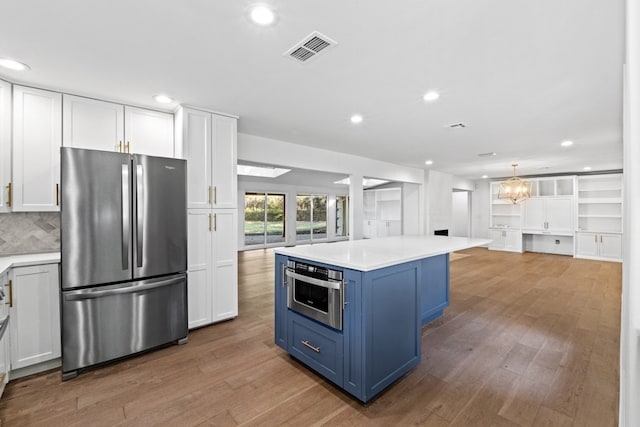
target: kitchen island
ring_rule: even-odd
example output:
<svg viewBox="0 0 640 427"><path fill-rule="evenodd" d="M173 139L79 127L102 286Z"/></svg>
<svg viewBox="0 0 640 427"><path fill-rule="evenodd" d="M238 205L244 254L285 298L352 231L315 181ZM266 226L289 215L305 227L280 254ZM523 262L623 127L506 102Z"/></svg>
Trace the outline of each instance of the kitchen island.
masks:
<svg viewBox="0 0 640 427"><path fill-rule="evenodd" d="M487 244L490 240L437 236L396 236L386 238L318 244L276 249L275 272L275 343L303 363L363 402L367 402L417 365L421 359L421 326L441 316L449 303L449 252Z"/></svg>

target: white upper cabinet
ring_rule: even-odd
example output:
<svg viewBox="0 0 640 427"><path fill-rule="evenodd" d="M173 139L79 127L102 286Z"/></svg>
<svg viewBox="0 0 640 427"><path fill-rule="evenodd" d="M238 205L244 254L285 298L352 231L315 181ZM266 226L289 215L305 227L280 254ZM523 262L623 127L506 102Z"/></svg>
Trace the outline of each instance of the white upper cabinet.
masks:
<svg viewBox="0 0 640 427"><path fill-rule="evenodd" d="M180 130L184 156L188 163L188 208L237 208L237 176L236 172L237 154L237 119L188 108L182 108L179 114Z"/></svg>
<svg viewBox="0 0 640 427"><path fill-rule="evenodd" d="M546 198L542 197L529 199L524 202L524 209L523 232L528 233L533 233L538 232L552 234L573 235L573 207L574 203L572 197L562 197Z"/></svg>
<svg viewBox="0 0 640 427"><path fill-rule="evenodd" d="M108 151L127 152L164 157L174 157L174 119L173 114L160 112L82 97L64 94L63 107L63 145L73 147Z"/></svg>
<svg viewBox="0 0 640 427"><path fill-rule="evenodd" d="M211 182L211 164L212 160L211 147L211 122L212 118L210 113L189 109L183 109L182 117L183 135L183 153L188 165L187 180L187 204L188 208L211 208L211 194L210 190Z"/></svg>
<svg viewBox="0 0 640 427"><path fill-rule="evenodd" d="M212 177L213 195L212 200L214 208L237 208L237 139L237 119L223 116L212 115Z"/></svg>
<svg viewBox="0 0 640 427"><path fill-rule="evenodd" d="M124 142L124 109L123 105L88 98L69 95L64 94L63 99L63 146L109 151L122 151Z"/></svg>
<svg viewBox="0 0 640 427"><path fill-rule="evenodd" d="M14 86L13 95L13 134L12 149L13 181L12 185L13 193L13 211L59 211L59 190L60 160L59 151L62 141L62 95L59 93L26 87Z"/></svg>
<svg viewBox="0 0 640 427"><path fill-rule="evenodd" d="M132 153L150 155L164 157L174 157L174 118L173 114L160 112L127 106L125 106L125 135L124 135L126 151Z"/></svg>
<svg viewBox="0 0 640 427"><path fill-rule="evenodd" d="M11 174L11 84L0 79L0 186L0 212L7 212L10 210Z"/></svg>

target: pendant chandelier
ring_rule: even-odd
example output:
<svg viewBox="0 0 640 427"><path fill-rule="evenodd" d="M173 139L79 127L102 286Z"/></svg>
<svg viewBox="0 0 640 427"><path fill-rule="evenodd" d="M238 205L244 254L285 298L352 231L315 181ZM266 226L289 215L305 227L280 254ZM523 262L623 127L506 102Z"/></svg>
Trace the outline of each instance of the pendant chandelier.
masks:
<svg viewBox="0 0 640 427"><path fill-rule="evenodd" d="M504 199L508 200L514 204L516 204L531 197L531 183L516 176L516 168L519 164L512 164L513 170L513 176L510 178L500 183L498 199Z"/></svg>

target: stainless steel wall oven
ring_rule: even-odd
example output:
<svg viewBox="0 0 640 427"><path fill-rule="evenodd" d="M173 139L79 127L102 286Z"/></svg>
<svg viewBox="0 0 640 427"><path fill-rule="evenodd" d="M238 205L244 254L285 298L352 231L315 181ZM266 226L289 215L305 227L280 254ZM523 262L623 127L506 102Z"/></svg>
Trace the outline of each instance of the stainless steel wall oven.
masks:
<svg viewBox="0 0 640 427"><path fill-rule="evenodd" d="M344 289L343 271L333 270L326 267L290 260L285 271L286 282L288 287L288 307L297 312L329 326L335 329L342 330L343 322Z"/></svg>

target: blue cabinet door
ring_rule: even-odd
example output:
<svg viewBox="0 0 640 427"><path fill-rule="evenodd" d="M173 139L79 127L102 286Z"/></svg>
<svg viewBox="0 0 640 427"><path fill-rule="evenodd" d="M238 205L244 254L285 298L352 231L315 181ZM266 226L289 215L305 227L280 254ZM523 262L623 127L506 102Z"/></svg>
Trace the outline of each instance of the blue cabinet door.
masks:
<svg viewBox="0 0 640 427"><path fill-rule="evenodd" d="M364 401L364 388L363 381L364 371L363 348L362 344L363 330L362 307L362 272L345 269L344 273L345 289L344 287L345 297L344 316L343 321L344 325L343 329L344 349L344 377L343 388L348 392Z"/></svg>
<svg viewBox="0 0 640 427"><path fill-rule="evenodd" d="M275 331L275 343L280 347L287 351L288 351L287 340L287 314L288 310L287 305L287 287L285 282L284 271L287 261L287 257L280 255L276 255L275 264L275 279L274 284L275 314L274 312L275 323L274 327Z"/></svg>
<svg viewBox="0 0 640 427"><path fill-rule="evenodd" d="M420 314L421 278L421 266L419 262L411 262L364 273L362 285L363 334L361 338L364 354L364 394L359 396L361 400L368 401L418 364L421 359L421 318Z"/></svg>
<svg viewBox="0 0 640 427"><path fill-rule="evenodd" d="M449 254L442 254L444 255L435 256L421 260L422 268L422 287L421 318L422 326L443 315L443 311L449 304Z"/></svg>

